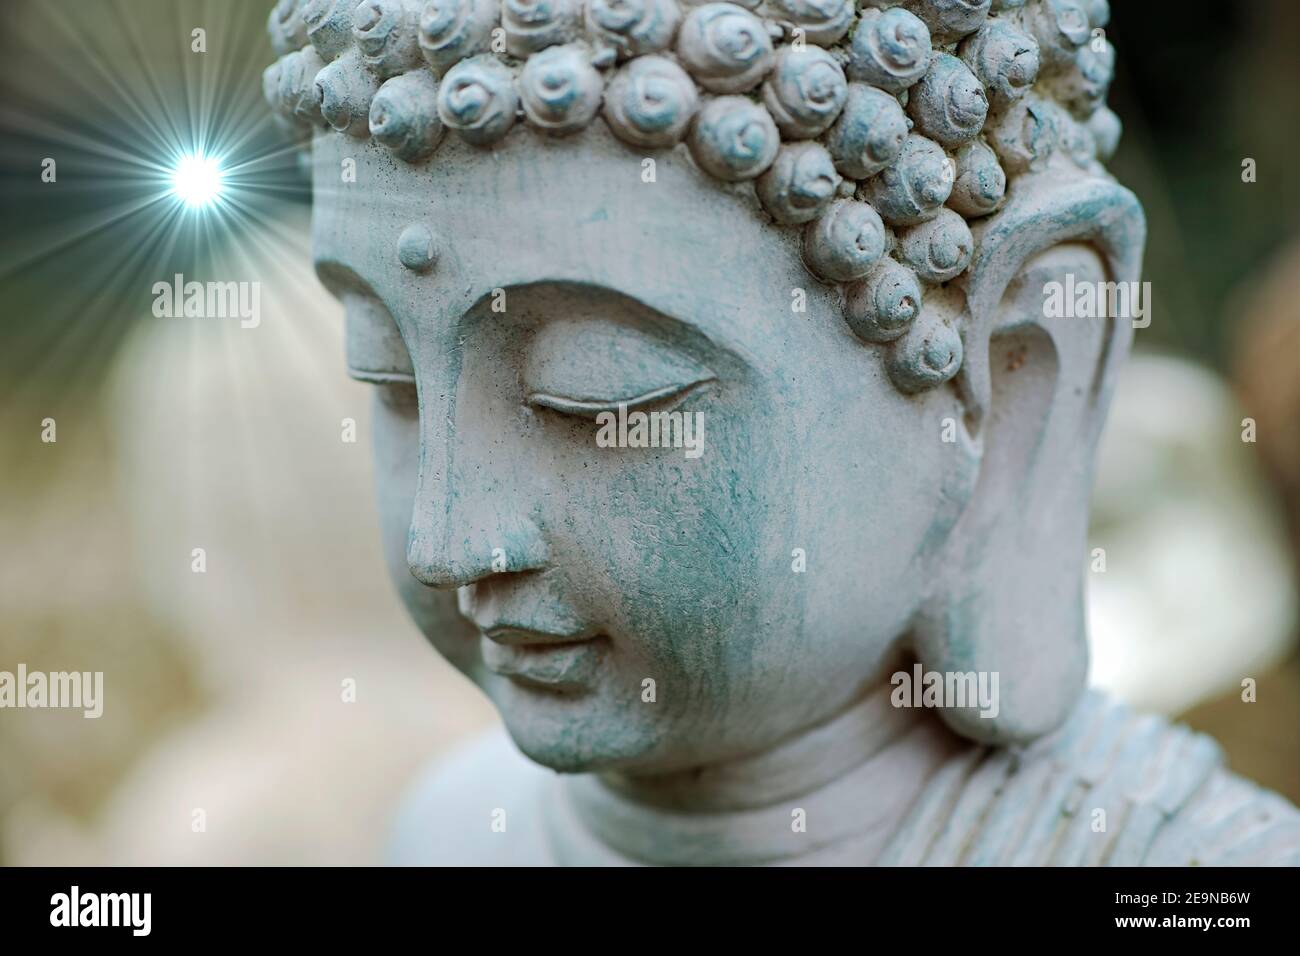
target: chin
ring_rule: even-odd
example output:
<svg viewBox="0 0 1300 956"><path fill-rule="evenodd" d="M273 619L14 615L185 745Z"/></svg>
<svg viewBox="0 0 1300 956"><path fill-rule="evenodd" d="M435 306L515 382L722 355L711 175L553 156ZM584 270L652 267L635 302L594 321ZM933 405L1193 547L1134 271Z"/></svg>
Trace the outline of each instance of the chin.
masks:
<svg viewBox="0 0 1300 956"><path fill-rule="evenodd" d="M627 722L627 704L610 698L599 690L578 694L566 694L524 686L497 675L489 675L482 685L501 715L507 731L519 750L532 761L561 773L583 773L643 766L658 748L661 735L643 721Z"/></svg>

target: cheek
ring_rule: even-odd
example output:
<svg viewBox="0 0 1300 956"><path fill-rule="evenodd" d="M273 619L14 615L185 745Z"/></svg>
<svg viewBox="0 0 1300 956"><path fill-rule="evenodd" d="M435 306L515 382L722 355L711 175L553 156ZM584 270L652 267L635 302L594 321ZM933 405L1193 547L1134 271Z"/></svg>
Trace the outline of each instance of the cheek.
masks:
<svg viewBox="0 0 1300 956"><path fill-rule="evenodd" d="M743 388L698 404L704 411L705 439L702 457L690 461L677 450L594 449L589 442L564 484L573 510L566 520L579 547L571 559L602 582L602 598L617 610L617 623L639 649L661 667L670 664L712 688L780 682L801 694L811 685L846 689L870 675L903 636L925 586L922 556L941 538L931 502L942 500L958 446L941 441L943 419L956 413L955 399L941 394L909 398L896 391L863 355L853 354L851 366L826 370L836 382L849 383L840 394L815 375L772 388Z"/></svg>
<svg viewBox="0 0 1300 956"><path fill-rule="evenodd" d="M883 385L855 404L845 403L845 413L810 425L804 452L806 467L790 500L801 511L797 524L808 565L800 583L805 599L804 629L823 651L822 659L829 668L854 666L867 673L903 638L928 585L930 557L940 550L948 532L943 503L959 509L962 497L955 478L969 471L969 458L961 445L943 440L945 424L960 414L956 397L943 391L908 398Z"/></svg>
<svg viewBox="0 0 1300 956"><path fill-rule="evenodd" d="M471 672L479 662L476 630L457 612L455 591L439 592L424 586L411 575L406 561L406 548L418 472L419 434L418 414L414 408L395 408L376 395L372 403L375 482L383 551L391 579L416 625L440 653L461 671Z"/></svg>
<svg viewBox="0 0 1300 956"><path fill-rule="evenodd" d="M699 458L687 458L683 449L597 448L594 427L576 427L563 443L567 451L557 459L562 476L564 515L552 516L560 566L575 569L575 584L587 590L586 601L597 603L613 634L625 637L625 651L640 663L713 678L746 666L767 625L775 624L763 605L771 593L772 578L786 570L783 523L790 512L772 503L785 500L788 464L754 405L701 395L682 406L684 414L703 414L703 442Z"/></svg>

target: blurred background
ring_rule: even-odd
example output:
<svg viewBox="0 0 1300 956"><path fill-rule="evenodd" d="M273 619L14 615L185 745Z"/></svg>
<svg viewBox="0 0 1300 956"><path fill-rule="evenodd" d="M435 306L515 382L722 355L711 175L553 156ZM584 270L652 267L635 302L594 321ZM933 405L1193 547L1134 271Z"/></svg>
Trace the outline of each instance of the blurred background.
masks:
<svg viewBox="0 0 1300 956"><path fill-rule="evenodd" d="M371 500L367 389L343 374L341 310L313 278L308 248L309 196L290 149L261 101L261 70L274 59L264 31L270 0L10 0L0 41L0 304L0 669L104 671L108 701L99 721L72 711L0 710L0 862L7 864L378 863L394 799L417 765L495 719L489 704L431 650L405 617L385 576ZM1293 164L1300 148L1300 5L1288 0L1113 2L1108 35L1120 54L1109 102L1126 126L1112 171L1143 199L1150 227L1146 270L1155 310L1117 395L1097 481L1092 546L1105 548L1105 571L1089 574L1094 682L1140 707L1182 718L1219 739L1233 768L1300 801L1300 656L1296 655L1300 538L1300 201ZM261 326L242 330L237 319L170 322L152 317L152 283L174 275L262 280ZM194 150L223 156L230 190L218 215L192 219L166 195L175 159ZM357 420L358 442L339 441L340 420ZM1257 680L1257 702L1241 702L1242 679ZM191 572L193 548L206 550L206 573ZM56 159L56 182L41 182L44 158ZM44 419L55 420L57 442L41 442ZM1243 418L1255 419L1256 442L1242 441ZM1256 161L1257 182L1242 182L1244 159ZM206 52L192 52L194 28L205 29Z"/></svg>

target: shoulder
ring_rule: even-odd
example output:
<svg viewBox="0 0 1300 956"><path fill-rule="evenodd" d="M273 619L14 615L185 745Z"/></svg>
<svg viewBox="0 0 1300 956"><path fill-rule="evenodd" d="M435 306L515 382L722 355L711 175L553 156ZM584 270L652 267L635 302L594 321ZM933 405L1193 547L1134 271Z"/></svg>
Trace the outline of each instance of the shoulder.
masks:
<svg viewBox="0 0 1300 956"><path fill-rule="evenodd" d="M1220 749L1211 738L1159 717L1139 714L1097 693L1088 693L1064 727L1023 751L979 748L963 754L940 772L885 856L895 864L1096 866L1100 865L1300 865L1300 811L1284 799L1226 771Z"/></svg>
<svg viewBox="0 0 1300 956"><path fill-rule="evenodd" d="M1255 866L1300 863L1300 811L1283 798L1227 771L1219 745L1210 737L1160 717L1139 714L1099 694L1089 694L1062 740L1043 756L1051 762L1058 777L1082 789L1083 807L1104 808L1107 827L1087 842L1093 844L1092 859L1105 865L1157 865L1166 866L1237 865Z"/></svg>
<svg viewBox="0 0 1300 956"><path fill-rule="evenodd" d="M1277 866L1300 866L1300 811L1282 796L1262 788L1248 780L1221 769L1215 773L1155 840L1145 862L1150 865Z"/></svg>
<svg viewBox="0 0 1300 956"><path fill-rule="evenodd" d="M427 865L474 866L549 865L552 861L542 817L545 789L555 783L555 773L531 762L517 750L504 730L498 727L438 759L422 770L408 787L400 803L390 835L387 863L404 866Z"/></svg>

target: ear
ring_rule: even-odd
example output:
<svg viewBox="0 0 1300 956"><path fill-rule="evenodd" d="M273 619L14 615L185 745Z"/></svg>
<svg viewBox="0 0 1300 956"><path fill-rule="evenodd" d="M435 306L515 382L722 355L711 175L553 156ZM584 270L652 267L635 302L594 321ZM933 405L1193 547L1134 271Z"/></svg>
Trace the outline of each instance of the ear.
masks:
<svg viewBox="0 0 1300 956"><path fill-rule="evenodd" d="M967 304L963 325L964 365L956 383L966 407L965 427L980 463L974 491L927 577L934 584L913 628L914 650L927 671L997 673L997 715L983 717L979 706L943 709L942 718L961 735L988 743L1027 742L1058 727L1073 709L1084 687L1087 669L1084 592L1087 515L1096 445L1119 366L1132 340L1132 318L1046 318L1046 284L1065 280L1137 282L1146 227L1137 197L1108 179L1062 180L1032 177L1018 179L1012 201L998 214L975 229L976 255L964 284Z"/></svg>

